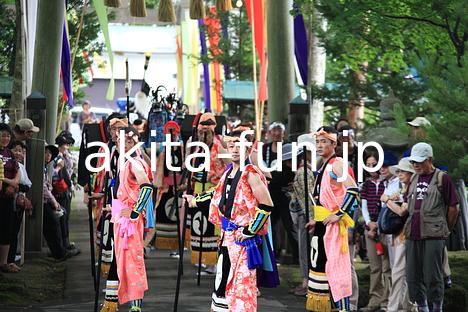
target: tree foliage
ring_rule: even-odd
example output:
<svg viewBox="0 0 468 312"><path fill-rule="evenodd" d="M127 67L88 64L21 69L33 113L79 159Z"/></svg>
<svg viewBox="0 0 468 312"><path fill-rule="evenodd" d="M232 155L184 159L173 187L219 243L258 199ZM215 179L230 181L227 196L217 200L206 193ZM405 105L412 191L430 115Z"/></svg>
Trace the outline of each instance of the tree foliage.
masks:
<svg viewBox="0 0 468 312"><path fill-rule="evenodd" d="M378 102L392 89L397 97L402 101L403 107L408 114L422 114L427 112L423 99L424 85L417 79L409 79L417 62L417 57L423 53L429 53L444 57L460 58L460 50L467 38L464 19L466 10L462 0L438 1L415 0L411 1L395 0L384 1L366 0L329 0L325 1L297 0L298 4L305 8L304 14L311 16L310 7L318 9L328 22L328 28L324 32L315 27L317 33L321 38L328 56L327 82L333 84L333 88L325 88L321 94L353 101L357 97L363 96L371 101ZM365 80L358 81L353 77L357 71L365 74Z"/></svg>
<svg viewBox="0 0 468 312"><path fill-rule="evenodd" d="M15 53L16 32L15 27L15 15L14 11L3 2L0 2L0 76L13 76Z"/></svg>
<svg viewBox="0 0 468 312"><path fill-rule="evenodd" d="M379 102L391 89L401 101L395 116L401 124L407 118L425 116L431 120L432 126L428 132L428 140L434 146L435 155L439 162L447 165L451 174L456 178L468 178L468 139L464 130L468 124L467 89L468 72L467 68L466 43L468 39L468 25L466 1L462 0L414 0L410 1L396 0L381 1L369 0L329 0L325 1L303 0L295 0L303 8L302 13L311 17L311 7L319 10L328 23L328 28L325 32L317 31L320 27L313 27L321 38L328 56L327 80L333 87L316 91L318 96L346 99L352 99L353 95L364 95L367 99ZM366 80L358 84L352 79L355 72L364 72Z"/></svg>
<svg viewBox="0 0 468 312"><path fill-rule="evenodd" d="M468 123L468 106L467 101L468 91L468 57L465 53L461 59L457 58L450 58L446 60L441 64L434 59L438 56L424 57L418 67L418 69L423 76L428 78L424 82L427 87L426 95L428 100L428 105L433 113L428 116L432 123L428 133L428 139L434 149L434 153L437 161L447 166L453 178L468 180L468 135L466 130Z"/></svg>

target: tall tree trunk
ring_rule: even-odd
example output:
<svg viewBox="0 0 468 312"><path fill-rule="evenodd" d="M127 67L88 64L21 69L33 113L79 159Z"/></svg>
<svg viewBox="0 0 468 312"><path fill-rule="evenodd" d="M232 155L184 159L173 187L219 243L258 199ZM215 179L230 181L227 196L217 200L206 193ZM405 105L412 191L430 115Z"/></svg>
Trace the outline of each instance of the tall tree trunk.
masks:
<svg viewBox="0 0 468 312"><path fill-rule="evenodd" d="M33 75L32 90L39 90L47 99L47 103L46 120L47 124L46 139L49 142L53 142L55 138L56 132L57 115L60 79L59 75L60 71L61 55L65 4L63 0L43 0L38 2L38 13L34 64Z"/></svg>
<svg viewBox="0 0 468 312"><path fill-rule="evenodd" d="M26 94L25 89L26 88L25 81L25 73L24 69L25 63L24 57L25 57L24 25L22 15L23 9L21 4L21 0L15 0L16 20L15 18L16 26L15 58L13 78L13 82L10 106L9 106L11 110L9 115L11 124L14 125L18 119L21 119L24 115L24 102Z"/></svg>
<svg viewBox="0 0 468 312"><path fill-rule="evenodd" d="M322 17L318 11L314 9L314 13L308 24L309 26L309 71L308 75L309 77L309 83L308 98L310 102L309 119L310 117L309 129L313 132L323 125L324 117L324 102L314 96L313 89L314 86L322 87L325 83L326 63L326 51L321 45L320 40L316 34L316 32L313 28L313 25L319 25L324 31L327 26L326 20Z"/></svg>
<svg viewBox="0 0 468 312"><path fill-rule="evenodd" d="M293 34L293 17L289 12L292 7L292 0L271 0L267 2L267 13L268 53L268 107L270 122L275 121L280 121L286 124L288 117L288 111L289 102L294 98L294 57Z"/></svg>
<svg viewBox="0 0 468 312"><path fill-rule="evenodd" d="M365 73L368 66L368 62L367 61L362 64L362 70L352 72L352 77L353 81L352 84L353 88L351 97L348 104L348 114L347 118L350 124L354 128L359 129L363 129L364 125L363 121L365 116L364 112L365 104L365 100L363 95L361 91L361 87L365 84L366 80L366 75Z"/></svg>

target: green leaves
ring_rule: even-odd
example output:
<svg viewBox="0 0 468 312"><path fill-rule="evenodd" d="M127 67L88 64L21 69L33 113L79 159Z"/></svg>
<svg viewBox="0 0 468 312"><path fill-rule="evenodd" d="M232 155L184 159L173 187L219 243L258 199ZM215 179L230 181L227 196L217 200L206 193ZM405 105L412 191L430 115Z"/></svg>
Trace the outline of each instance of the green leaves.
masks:
<svg viewBox="0 0 468 312"><path fill-rule="evenodd" d="M15 53L14 49L16 41L16 29L15 14L13 10L8 7L4 2L0 2L0 67L0 76L13 76Z"/></svg>

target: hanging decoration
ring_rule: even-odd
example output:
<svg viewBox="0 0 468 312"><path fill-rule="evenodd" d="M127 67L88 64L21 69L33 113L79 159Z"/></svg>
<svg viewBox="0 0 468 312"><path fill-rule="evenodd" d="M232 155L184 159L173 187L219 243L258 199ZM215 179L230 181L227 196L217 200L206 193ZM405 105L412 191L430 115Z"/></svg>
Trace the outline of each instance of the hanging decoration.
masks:
<svg viewBox="0 0 468 312"><path fill-rule="evenodd" d="M118 8L121 6L121 0L105 0L104 3L107 7L111 7Z"/></svg>
<svg viewBox="0 0 468 312"><path fill-rule="evenodd" d="M147 17L146 4L145 0L130 0L130 15L133 17Z"/></svg>
<svg viewBox="0 0 468 312"><path fill-rule="evenodd" d="M222 12L229 11L233 8L231 0L216 0L216 9L218 12Z"/></svg>
<svg viewBox="0 0 468 312"><path fill-rule="evenodd" d="M205 17L205 13L204 2L203 0L190 0L189 7L189 14L191 19L199 20Z"/></svg>
<svg viewBox="0 0 468 312"><path fill-rule="evenodd" d="M171 23L175 23L176 21L174 6L173 5L172 0L159 0L158 11L158 19L160 22Z"/></svg>

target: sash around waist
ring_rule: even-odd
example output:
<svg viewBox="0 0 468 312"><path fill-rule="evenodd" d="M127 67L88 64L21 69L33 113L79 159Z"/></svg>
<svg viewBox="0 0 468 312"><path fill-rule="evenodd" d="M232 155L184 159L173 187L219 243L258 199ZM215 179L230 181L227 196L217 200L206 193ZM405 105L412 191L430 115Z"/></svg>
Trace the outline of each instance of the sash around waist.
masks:
<svg viewBox="0 0 468 312"><path fill-rule="evenodd" d="M262 239L259 235L255 235L254 237L248 238L241 242L236 240L235 244L242 246L246 248L247 256L248 268L252 270L257 268L261 268L263 264L263 258L261 253L259 247L262 243ZM230 221L224 217L222 217L222 229L225 231L234 231L239 229L241 227Z"/></svg>
<svg viewBox="0 0 468 312"><path fill-rule="evenodd" d="M343 253L348 251L347 229L354 227L354 220L346 213L344 213L341 218L338 222L339 226L339 231L341 238L341 249ZM322 222L328 217L335 214L339 210L331 211L320 205L316 205L314 208L314 220L318 222Z"/></svg>

